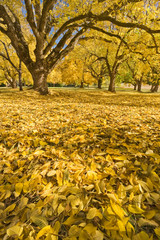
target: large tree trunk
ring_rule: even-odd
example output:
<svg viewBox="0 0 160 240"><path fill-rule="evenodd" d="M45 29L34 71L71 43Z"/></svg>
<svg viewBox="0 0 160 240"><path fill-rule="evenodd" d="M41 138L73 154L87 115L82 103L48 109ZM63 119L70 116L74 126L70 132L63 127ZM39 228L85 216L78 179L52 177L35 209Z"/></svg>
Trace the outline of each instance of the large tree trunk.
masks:
<svg viewBox="0 0 160 240"><path fill-rule="evenodd" d="M134 90L136 90L137 86L137 84L134 84Z"/></svg>
<svg viewBox="0 0 160 240"><path fill-rule="evenodd" d="M152 93L157 92L158 92L159 84L159 82L155 83L157 84L152 85L151 90Z"/></svg>
<svg viewBox="0 0 160 240"><path fill-rule="evenodd" d="M84 81L81 81L81 83L80 88L84 88Z"/></svg>
<svg viewBox="0 0 160 240"><path fill-rule="evenodd" d="M16 81L9 81L10 84L13 89L17 87L17 85Z"/></svg>
<svg viewBox="0 0 160 240"><path fill-rule="evenodd" d="M153 92L154 86L152 83L150 91Z"/></svg>
<svg viewBox="0 0 160 240"><path fill-rule="evenodd" d="M102 87L102 78L99 78L98 81L98 88L101 89Z"/></svg>
<svg viewBox="0 0 160 240"><path fill-rule="evenodd" d="M45 95L49 93L48 89L47 80L48 73L47 73L44 71L39 71L37 70L36 72L35 68L33 72L32 70L32 75L34 84L33 85L33 89L37 91L42 95Z"/></svg>
<svg viewBox="0 0 160 240"><path fill-rule="evenodd" d="M142 86L142 76L139 81L138 79L138 87L137 91L140 92L141 92Z"/></svg>
<svg viewBox="0 0 160 240"><path fill-rule="evenodd" d="M84 88L84 68L83 66L83 70L81 83L80 88Z"/></svg>
<svg viewBox="0 0 160 240"><path fill-rule="evenodd" d="M17 87L17 83L15 78L9 78L9 76L5 75L6 78L9 84L9 86L13 88L13 89Z"/></svg>
<svg viewBox="0 0 160 240"><path fill-rule="evenodd" d="M108 91L112 92L116 92L115 89L115 74L111 73L113 74L110 74L110 82L109 86Z"/></svg>
<svg viewBox="0 0 160 240"><path fill-rule="evenodd" d="M159 84L157 83L154 89L154 92L158 92L159 86Z"/></svg>

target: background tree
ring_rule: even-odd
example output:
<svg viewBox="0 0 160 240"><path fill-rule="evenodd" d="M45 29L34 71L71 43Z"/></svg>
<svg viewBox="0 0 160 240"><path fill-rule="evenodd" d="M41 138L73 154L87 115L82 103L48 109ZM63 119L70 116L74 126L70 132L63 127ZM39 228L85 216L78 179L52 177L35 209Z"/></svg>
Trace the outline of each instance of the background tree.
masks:
<svg viewBox="0 0 160 240"><path fill-rule="evenodd" d="M142 88L142 84L146 84L147 82L148 75L150 71L151 70L149 65L146 59L141 56L134 54L135 55L131 55L129 59L123 64L121 69L120 70L119 74L124 75L122 74L126 75L125 74L129 76L128 78L123 78L122 82L127 83L129 83L133 85L134 86L134 90L136 90L139 92L141 92Z"/></svg>
<svg viewBox="0 0 160 240"><path fill-rule="evenodd" d="M98 79L99 83L99 87L101 87L103 78L107 78L106 77L108 73L109 79L109 84L108 91L115 92L115 83L116 77L118 73L119 66L125 61L128 56L129 51L128 49L128 45L125 40L126 34L129 32L121 31L119 30L121 29L117 29L112 33L108 34L104 32L101 32L99 36L91 37L87 37L87 39L92 39L88 41L91 43L89 43L84 46L89 53L92 59L92 63L91 63L89 68L90 68L92 74Z"/></svg>
<svg viewBox="0 0 160 240"><path fill-rule="evenodd" d="M158 47L160 42L158 38L157 37L156 46L152 46L152 38L147 36L146 32L142 32L138 30L134 30L131 35L134 40L131 44L130 47L131 54L126 66L128 67L128 69L132 76L132 81L131 81L134 86L135 90L137 85L139 91L141 91L142 85L143 82L151 84L154 82L156 86L159 82L155 80L159 79L158 78L158 70L157 72L158 67L157 63L159 62L159 53L158 55L155 51L156 48L158 51Z"/></svg>
<svg viewBox="0 0 160 240"><path fill-rule="evenodd" d="M78 43L75 47L73 51L68 55L67 59L73 61L73 62L75 65L75 73L77 76L77 77L75 76L77 80L76 79L76 84L83 88L86 83L88 86L93 84L94 82L95 84L95 80L94 78L91 74L88 67L90 63L89 54L86 50L86 49L81 46L82 45Z"/></svg>
<svg viewBox="0 0 160 240"><path fill-rule="evenodd" d="M0 34L0 51L1 67L0 65L1 73L1 82L8 83L7 85L11 86L13 88L19 86L20 90L22 90L22 84L31 84L31 78L29 73L25 66L20 60L17 56L17 55L14 49L10 43L10 40L4 35ZM22 75L23 72L23 77Z"/></svg>
<svg viewBox="0 0 160 240"><path fill-rule="evenodd" d="M80 58L80 56L77 58L75 58L74 53L76 53L76 51L75 51L65 59L61 65L62 79L63 83L68 84L72 84L80 86L82 89L86 83L88 85L95 83L95 80L89 72L86 63L87 59L83 58L85 59Z"/></svg>
<svg viewBox="0 0 160 240"><path fill-rule="evenodd" d="M50 86L54 86L56 84L62 84L62 74L61 69L59 65L57 65L53 71L48 75L48 85Z"/></svg>
<svg viewBox="0 0 160 240"><path fill-rule="evenodd" d="M151 86L151 87L150 91L153 92L158 92L158 90L160 82L160 68L159 70L160 55L158 54L150 54L147 59L151 70L150 71L148 75L148 82Z"/></svg>
<svg viewBox="0 0 160 240"><path fill-rule="evenodd" d="M106 68L106 66L104 62L99 62L97 59L95 60L91 63L90 64L88 67L89 70L92 76L93 77L97 80L97 84L99 89L103 88L102 87L103 82L105 79L108 72Z"/></svg>
<svg viewBox="0 0 160 240"><path fill-rule="evenodd" d="M16 88L17 86L17 71L16 73L15 69L11 68L9 64L5 61L1 61L0 70L0 81L2 85L2 83L13 88Z"/></svg>
<svg viewBox="0 0 160 240"><path fill-rule="evenodd" d="M10 54L8 50L9 46L9 43L8 46L7 46L5 42L1 41L0 42L3 45L4 49L5 50L0 52L0 58L1 56L4 60L8 61L11 66L9 66L15 69L15 70L18 74L19 84L19 88L21 92L23 90L22 85L22 63L20 59L19 60L18 66L17 67L15 62L17 62L17 56L13 56L15 55L15 52L14 54L12 50L12 56L11 58ZM6 71L11 78L10 74L11 76L10 72L11 72L9 68L7 69L6 70ZM14 83L16 82L14 81L13 80L13 85L11 86L17 86Z"/></svg>

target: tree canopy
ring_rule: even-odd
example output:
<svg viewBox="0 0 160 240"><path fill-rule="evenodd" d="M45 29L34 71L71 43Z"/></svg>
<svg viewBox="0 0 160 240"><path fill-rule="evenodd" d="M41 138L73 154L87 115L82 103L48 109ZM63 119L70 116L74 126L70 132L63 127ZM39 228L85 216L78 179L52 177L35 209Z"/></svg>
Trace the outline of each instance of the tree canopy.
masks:
<svg viewBox="0 0 160 240"><path fill-rule="evenodd" d="M44 94L48 94L47 81L47 76L55 67L74 47L81 36L83 36L92 29L105 34L111 36L117 28L138 29L144 31L151 36L151 44L156 50L158 53L158 46L156 40L156 35L160 33L160 30L158 26L159 20L159 6L158 1L132 0L125 1L127 0L120 1L116 0L112 1L90 1L86 0L82 1L78 0L74 1L68 0L64 1L52 0L45 1L35 0L13 1L9 3L4 0L0 0L0 30L3 34L7 35L21 60L26 66L33 78L34 84L34 89ZM30 48L30 37L33 41L32 48Z"/></svg>

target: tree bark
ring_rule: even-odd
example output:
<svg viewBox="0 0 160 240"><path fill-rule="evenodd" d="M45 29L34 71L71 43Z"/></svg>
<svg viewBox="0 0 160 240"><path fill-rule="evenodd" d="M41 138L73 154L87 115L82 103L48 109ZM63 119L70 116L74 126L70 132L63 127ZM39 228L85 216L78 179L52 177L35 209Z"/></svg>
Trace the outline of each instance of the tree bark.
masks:
<svg viewBox="0 0 160 240"><path fill-rule="evenodd" d="M157 83L154 89L154 92L158 92L159 84Z"/></svg>
<svg viewBox="0 0 160 240"><path fill-rule="evenodd" d="M140 92L141 92L142 86L142 76L140 80L138 80L138 87L137 91Z"/></svg>
<svg viewBox="0 0 160 240"><path fill-rule="evenodd" d="M98 88L101 89L102 89L102 78L99 78L98 81Z"/></svg>
<svg viewBox="0 0 160 240"><path fill-rule="evenodd" d="M9 86L13 88L13 89L17 87L17 82L15 78L13 77L9 77L5 72L5 77L7 80L9 84Z"/></svg>
<svg viewBox="0 0 160 240"><path fill-rule="evenodd" d="M9 81L10 84L13 89L14 89L18 86L17 85L16 81Z"/></svg>
<svg viewBox="0 0 160 240"><path fill-rule="evenodd" d="M159 85L157 85L159 84L155 85L154 90L154 92L158 92Z"/></svg>
<svg viewBox="0 0 160 240"><path fill-rule="evenodd" d="M116 92L115 89L115 74L111 73L110 76L110 82L109 86L108 91L112 92Z"/></svg>
<svg viewBox="0 0 160 240"><path fill-rule="evenodd" d="M134 90L138 89L137 88L137 84L134 84Z"/></svg>
<svg viewBox="0 0 160 240"><path fill-rule="evenodd" d="M81 83L80 88L84 88L84 81L81 81Z"/></svg>
<svg viewBox="0 0 160 240"><path fill-rule="evenodd" d="M154 86L152 83L150 91L153 92Z"/></svg>
<svg viewBox="0 0 160 240"><path fill-rule="evenodd" d="M157 84L153 84L150 91L153 93L156 92L158 92L159 84L159 82L155 83Z"/></svg>
<svg viewBox="0 0 160 240"><path fill-rule="evenodd" d="M33 89L37 91L42 95L45 95L49 93L48 88L47 82L47 78L48 74L44 71L32 71L32 75L34 84L33 85Z"/></svg>

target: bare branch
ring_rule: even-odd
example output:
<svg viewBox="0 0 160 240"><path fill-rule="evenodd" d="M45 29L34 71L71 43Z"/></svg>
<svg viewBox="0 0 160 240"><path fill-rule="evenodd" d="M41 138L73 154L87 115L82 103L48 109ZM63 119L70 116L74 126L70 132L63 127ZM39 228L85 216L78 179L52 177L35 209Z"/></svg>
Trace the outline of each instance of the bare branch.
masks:
<svg viewBox="0 0 160 240"><path fill-rule="evenodd" d="M39 26L39 31L42 32L45 30L47 21L48 19L48 11L52 9L54 5L57 1L58 0L49 0L45 2L43 7L42 14L42 15L40 19Z"/></svg>
<svg viewBox="0 0 160 240"><path fill-rule="evenodd" d="M87 29L81 29L81 30L77 32L71 40L70 42L62 51L58 53L53 56L51 56L47 58L47 62L49 63L49 67L51 71L52 69L54 66L53 67L53 62L56 62L57 64L57 61L53 61L56 59L60 61L62 59L72 50L73 50L74 47L77 42L78 42L79 38Z"/></svg>
<svg viewBox="0 0 160 240"><path fill-rule="evenodd" d="M108 58L108 54L109 52L107 48L106 55L105 59L108 70L110 76L112 73L111 66L110 66Z"/></svg>
<svg viewBox="0 0 160 240"><path fill-rule="evenodd" d="M0 31L5 34L7 34L7 32L1 25L0 27Z"/></svg>
<svg viewBox="0 0 160 240"><path fill-rule="evenodd" d="M92 29L105 34L111 37L113 37L117 38L122 41L123 41L125 45L129 45L127 43L120 35L112 33L98 27L92 26L91 25L91 29Z"/></svg>
<svg viewBox="0 0 160 240"><path fill-rule="evenodd" d="M158 47L155 37L153 33L151 33L152 38L155 45L157 55L158 53L159 55Z"/></svg>
<svg viewBox="0 0 160 240"><path fill-rule="evenodd" d="M48 53L51 49L55 42L62 33L66 31L65 30L69 29L73 26L69 24L71 24L80 20L81 20L85 19L88 15L86 14L84 15L80 15L77 17L71 19L65 22L53 36L50 42L46 47L44 50L44 53L42 54L47 55Z"/></svg>
<svg viewBox="0 0 160 240"><path fill-rule="evenodd" d="M0 56L6 60L8 60L8 59L4 54L0 52Z"/></svg>
<svg viewBox="0 0 160 240"><path fill-rule="evenodd" d="M15 22L13 22L11 18L7 12L5 7L2 5L0 5L0 14L2 18L7 26L7 30L4 30L4 29L0 27L0 30L10 38L12 46L14 47L19 57L21 57L23 60L23 62L28 64L32 62L31 58L30 57L28 45L24 37L22 32L20 23L17 17Z"/></svg>
<svg viewBox="0 0 160 240"><path fill-rule="evenodd" d="M1 40L0 41L3 45L8 59L10 59L10 57L5 43Z"/></svg>
<svg viewBox="0 0 160 240"><path fill-rule="evenodd" d="M0 41L3 45L7 56L6 56L2 53L0 51L0 56L7 60L13 67L18 73L19 70L18 69L11 59L8 52L6 45L3 41L0 40Z"/></svg>
<svg viewBox="0 0 160 240"><path fill-rule="evenodd" d="M37 28L39 28L39 25L41 14L40 0L36 0L34 4L33 2L35 11L35 16L36 20Z"/></svg>
<svg viewBox="0 0 160 240"><path fill-rule="evenodd" d="M96 37L92 36L90 37L83 37L79 39L79 43L80 41L93 40L91 39L96 40L98 40L103 41L107 43L111 43L112 41L102 37L100 37L94 36Z"/></svg>
<svg viewBox="0 0 160 240"><path fill-rule="evenodd" d="M53 50L50 55L53 53L59 53L66 43L66 42L72 35L72 31L69 29L64 35L57 45Z"/></svg>
<svg viewBox="0 0 160 240"><path fill-rule="evenodd" d="M25 4L27 12L27 20L33 32L36 37L36 39L39 35L38 31L37 30L37 26L36 26L34 14L31 1L29 0L24 0L25 2Z"/></svg>
<svg viewBox="0 0 160 240"><path fill-rule="evenodd" d="M114 18L109 16L104 12L105 13L99 14L101 15L96 15L92 14L92 18L94 18L98 21L107 21L111 22L117 26L123 27L126 28L138 28L144 30L150 34L153 33L160 33L160 29L154 30L155 29L151 29L145 25L136 23L127 22L123 22L119 21Z"/></svg>

